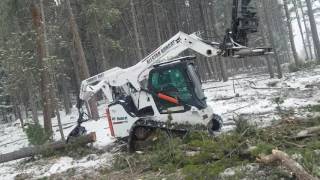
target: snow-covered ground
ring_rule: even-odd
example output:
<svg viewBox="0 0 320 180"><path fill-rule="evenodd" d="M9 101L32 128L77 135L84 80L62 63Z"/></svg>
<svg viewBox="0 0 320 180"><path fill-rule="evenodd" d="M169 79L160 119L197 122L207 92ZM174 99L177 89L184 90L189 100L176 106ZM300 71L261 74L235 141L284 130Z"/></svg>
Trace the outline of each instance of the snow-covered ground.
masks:
<svg viewBox="0 0 320 180"><path fill-rule="evenodd" d="M306 116L307 113L306 106L320 103L320 67L311 70L301 71L296 73L286 74L284 78L280 80L276 79L270 79L267 74L261 75L254 75L244 74L233 77L227 82L212 82L206 83L203 87L208 98L208 104L213 107L215 113L221 115L224 120L224 124L223 131L228 131L234 127L234 118L240 115L251 120L252 123L256 123L260 126L266 126L280 118L276 110L277 104L273 101L277 96L285 101L281 104L281 108L286 110L293 109L295 116ZM30 162L24 159L0 164L0 179L13 179L16 175L29 174L36 178L66 171L73 168L92 168L109 165L113 155L107 152L100 155L89 155L81 159L74 159L69 157L65 157L42 159ZM7 124L0 124L0 154L11 152L29 145L25 135L20 126L18 121ZM91 121L83 124L89 132L96 132L97 136L97 141L93 146L102 149L113 141L109 134L108 125L104 113L106 107L102 104L99 108L101 118L97 121ZM69 133L76 124L77 112L74 107L71 115L66 115L61 112L63 126L65 136ZM54 130L54 137L57 141L61 138L58 129L56 119L53 120Z"/></svg>
<svg viewBox="0 0 320 180"><path fill-rule="evenodd" d="M283 99L284 101L280 106L282 110L292 110L295 116L303 117L308 115L306 107L320 103L320 68L309 70L286 74L281 80L277 79L270 79L268 75L256 75L252 76L248 75L240 75L233 77L229 82L224 82L206 83L203 88L206 89L206 94L208 98L209 105L213 107L215 113L221 115L224 120L224 124L223 131L231 130L234 126L234 118L236 118L240 115L245 118L250 119L251 122L261 126L265 126L270 125L271 122L279 119L279 114L276 108L275 98Z"/></svg>
<svg viewBox="0 0 320 180"><path fill-rule="evenodd" d="M28 174L35 178L41 177L63 172L73 168L92 168L111 165L112 154L107 152L100 155L92 154L82 158L83 159L74 159L70 157L63 157L48 159L41 159L34 162L27 162L23 159L1 164L0 165L0 180L12 179L19 174ZM0 124L0 154L8 153L20 149L29 145L27 138L20 125L19 120L8 124ZM101 118L96 121L91 121L81 124L86 127L88 132L96 132L97 141L93 144L97 149L102 149L114 140L109 136L107 121L104 114L105 109L103 105L98 106ZM74 128L77 120L78 113L76 108L73 108L71 114L67 115L62 111L60 112L65 136ZM54 135L54 139L60 140L61 136L57 124L57 118L52 119ZM40 123L42 118L40 115Z"/></svg>
<svg viewBox="0 0 320 180"><path fill-rule="evenodd" d="M16 121L11 123L5 124L0 124L0 154L12 152L13 151L29 145L27 138L21 127L19 119ZM97 140L94 145L97 148L101 148L109 144L114 140L109 136L108 132L108 128L107 121L104 114L105 107L102 105L99 106L100 119L96 121L93 120L82 124L89 132L96 132ZM63 127L65 138L75 126L77 119L78 113L76 108L73 108L71 115L66 115L64 111L60 111ZM52 119L54 135L54 140L60 140L61 136L58 127L57 118ZM43 122L40 115L40 123Z"/></svg>

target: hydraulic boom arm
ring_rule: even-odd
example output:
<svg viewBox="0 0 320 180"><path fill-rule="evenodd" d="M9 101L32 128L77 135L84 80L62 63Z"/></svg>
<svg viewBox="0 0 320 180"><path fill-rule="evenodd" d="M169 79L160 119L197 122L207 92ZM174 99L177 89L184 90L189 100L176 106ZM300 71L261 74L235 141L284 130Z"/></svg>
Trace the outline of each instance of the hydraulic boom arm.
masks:
<svg viewBox="0 0 320 180"><path fill-rule="evenodd" d="M81 86L80 93L80 99L84 100L88 100L93 95L100 90L103 90L105 94L109 95L107 98L112 101L112 96L109 87L117 87L126 85L128 82L132 86L139 92L141 88L139 80L143 80L144 77L141 77L144 72L155 64L168 61L173 58L177 56L186 50L191 49L205 56L210 57L218 55L218 45L211 45L207 44L194 34L189 35L182 32L178 32L177 34L135 65L131 67L126 69L122 69L117 67L94 76L88 79L83 81Z"/></svg>
<svg viewBox="0 0 320 180"><path fill-rule="evenodd" d="M103 90L109 100L112 101L111 87L132 86L135 90L140 91L141 89L140 81L146 79L144 72L145 72L155 64L169 61L183 52L190 49L194 51L207 57L211 57L220 55L224 55L226 49L220 49L221 45L219 43L211 42L207 42L199 37L194 33L189 35L182 32L178 32L178 33L150 54L135 65L126 69L122 69L117 67L92 77L82 82L80 94L80 99L85 100L89 100L94 94L100 90ZM248 56L257 55L261 55L269 53L270 49L261 48L255 49L250 49L246 47L235 47L228 50L228 54L231 54L236 57Z"/></svg>

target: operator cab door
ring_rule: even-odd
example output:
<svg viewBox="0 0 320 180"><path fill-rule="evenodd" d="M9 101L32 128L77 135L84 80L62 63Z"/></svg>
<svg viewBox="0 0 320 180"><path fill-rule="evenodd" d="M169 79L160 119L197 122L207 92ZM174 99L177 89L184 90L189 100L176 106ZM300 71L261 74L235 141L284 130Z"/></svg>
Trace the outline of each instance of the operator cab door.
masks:
<svg viewBox="0 0 320 180"><path fill-rule="evenodd" d="M152 94L158 109L161 114L176 113L189 111L192 106L199 107L197 108L201 109L206 107L205 98L203 92L201 88L201 83L199 79L196 74L193 63L183 62L179 62L179 63L163 65L163 66L156 67L150 72L149 77L148 88Z"/></svg>

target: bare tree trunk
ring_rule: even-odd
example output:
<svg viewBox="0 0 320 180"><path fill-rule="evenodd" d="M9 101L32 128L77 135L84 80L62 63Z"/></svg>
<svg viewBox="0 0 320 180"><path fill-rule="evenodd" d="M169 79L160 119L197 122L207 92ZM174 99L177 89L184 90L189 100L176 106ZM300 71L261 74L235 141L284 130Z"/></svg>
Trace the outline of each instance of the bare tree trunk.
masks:
<svg viewBox="0 0 320 180"><path fill-rule="evenodd" d="M71 112L71 107L72 107L69 91L68 85L67 85L65 77L61 76L60 79L62 92L62 96L64 105L65 112L66 114L70 114Z"/></svg>
<svg viewBox="0 0 320 180"><path fill-rule="evenodd" d="M219 36L217 30L216 32L215 24L216 26L215 22L212 22L216 19L215 18L211 16L215 16L215 13L212 6L214 6L212 5L208 7L207 8L207 14L208 24L210 31L208 32L210 36L211 37L217 37ZM219 77L219 71L217 66L217 62L215 57L213 57L210 63L211 68L213 71L214 75L214 79L218 79ZM215 39L212 38L214 41Z"/></svg>
<svg viewBox="0 0 320 180"><path fill-rule="evenodd" d="M46 52L44 42L45 42L44 37L44 28L42 23L40 11L38 6L33 2L32 2L31 6L31 10L34 27L35 27L37 36L37 52L39 64L39 68L41 69L41 76L40 74L41 80L40 86L41 94L42 98L43 110L44 128L47 134L51 135L52 133L52 127L51 116L50 111L51 113L50 107L51 103L50 99L49 80L49 76L47 68L44 59L45 56L46 58Z"/></svg>
<svg viewBox="0 0 320 180"><path fill-rule="evenodd" d="M53 71L54 69L54 68L51 64L49 67L49 72L51 83L49 81L50 87L49 91L50 89L51 101L52 101L51 105L52 113L56 115L58 123L59 130L61 137L62 140L66 140L65 139L62 126L60 113L59 110L57 94L56 89L57 91L56 82L56 77ZM47 35L46 30L46 24L44 11L43 0L40 0L40 5L42 21L43 30L44 38L44 42L46 53L46 57L50 56L49 55L49 51Z"/></svg>
<svg viewBox="0 0 320 180"><path fill-rule="evenodd" d="M6 123L8 123L5 113L5 110L3 109L1 110L2 114L2 120ZM22 124L23 124L23 123L22 122Z"/></svg>
<svg viewBox="0 0 320 180"><path fill-rule="evenodd" d="M274 78L273 59L268 56L266 56L265 59L267 63L268 73L269 71L270 78ZM261 26L260 35L262 38L264 47L267 44L269 44L268 39L266 35L267 34L265 29L265 25L263 23ZM259 9L260 9L258 5L258 3L255 4L257 5L256 8ZM261 10L260 14L263 14L262 9ZM266 20L265 16L263 20L266 21Z"/></svg>
<svg viewBox="0 0 320 180"><path fill-rule="evenodd" d="M156 32L157 41L157 45L159 46L163 43L162 42L161 36L159 23L157 9L155 6L156 6L155 2L154 1L156 0L151 0L152 11L154 23Z"/></svg>
<svg viewBox="0 0 320 180"><path fill-rule="evenodd" d="M309 52L310 54L310 58L313 59L312 43L312 39L310 35L309 34L309 29L307 23L307 21L305 17L305 12L302 5L301 0L297 0L298 2L298 4L302 14L302 17L306 33L306 38L308 45Z"/></svg>
<svg viewBox="0 0 320 180"><path fill-rule="evenodd" d="M28 115L28 105L26 104L24 104L25 116L26 121L27 121L29 116Z"/></svg>
<svg viewBox="0 0 320 180"><path fill-rule="evenodd" d="M296 0L293 0L293 3L295 11L298 24L300 33L302 40L305 53L306 57L306 60L310 60L309 53L308 53L306 44L304 35L301 23L301 19L299 13Z"/></svg>
<svg viewBox="0 0 320 180"><path fill-rule="evenodd" d="M96 32L97 36L97 40L99 45L100 54L101 56L101 60L102 64L101 62L102 67L100 68L99 69L100 72L104 72L109 66L107 62L104 50L104 45L101 39L101 35L99 30L97 18L96 13L96 11L94 15L95 27Z"/></svg>
<svg viewBox="0 0 320 180"><path fill-rule="evenodd" d="M269 71L270 78L274 78L274 74L272 59L268 56L265 57L267 63L268 73Z"/></svg>
<svg viewBox="0 0 320 180"><path fill-rule="evenodd" d="M38 111L36 101L35 93L33 91L32 84L32 80L28 81L27 82L27 86L29 97L29 101L31 108L32 114L32 118L35 123L39 123L38 115Z"/></svg>
<svg viewBox="0 0 320 180"><path fill-rule="evenodd" d="M79 91L81 84L80 73L78 63L77 63L75 50L74 43L70 44L70 56L73 66L73 70L75 79L76 89L77 94L81 93L80 92L80 89Z"/></svg>
<svg viewBox="0 0 320 180"><path fill-rule="evenodd" d="M282 45L282 49L278 50L278 55L280 62L280 64L286 62L290 62L292 54L288 42L290 41L288 36L287 33L283 33L287 31L287 27L285 22L285 18L282 17L286 15L283 12L283 4L280 4L280 1L278 1L270 0L272 1L266 0L270 6L268 6L268 18L270 22L269 23L271 26L272 32L275 43L276 48L281 48L281 44L279 47L278 42L277 42L275 37L280 37L281 41L285 44ZM272 16L269 15L272 14Z"/></svg>
<svg viewBox="0 0 320 180"><path fill-rule="evenodd" d="M228 81L228 76L226 68L225 58L224 60L222 57L217 57L218 59L221 72L222 79L224 82Z"/></svg>
<svg viewBox="0 0 320 180"><path fill-rule="evenodd" d="M263 5L264 15L266 19L266 24L268 31L268 39L269 39L273 49L274 53L274 57L277 65L277 69L278 77L279 79L283 77L282 72L280 61L277 49L276 48L276 47L273 36L272 30L270 24L270 18L268 13L267 12L267 7L266 0L261 0Z"/></svg>
<svg viewBox="0 0 320 180"><path fill-rule="evenodd" d="M65 141L65 138L63 130L61 118L60 113L58 108L55 108L57 119L59 131L61 138L61 140Z"/></svg>
<svg viewBox="0 0 320 180"><path fill-rule="evenodd" d="M296 48L294 38L292 26L291 22L291 18L290 13L288 8L288 4L287 0L283 0L284 7L287 21L286 20L289 34L289 38L294 59L296 66L299 66L299 59Z"/></svg>
<svg viewBox="0 0 320 180"><path fill-rule="evenodd" d="M138 32L139 38L141 43L142 53L143 57L147 55L150 51L155 50L151 47L154 46L151 42L149 30L149 28L147 28L146 16L147 12L145 11L144 0L139 0L138 7L140 7L138 12L136 12L137 20L138 20L140 16L141 22L137 22ZM139 26L140 24L140 28Z"/></svg>
<svg viewBox="0 0 320 180"><path fill-rule="evenodd" d="M171 20L169 13L167 9L163 9L163 10L165 14L166 22L165 20L166 24L167 31L165 31L166 35L165 39L166 37L166 39L174 35L173 28L170 23L170 18Z"/></svg>
<svg viewBox="0 0 320 180"><path fill-rule="evenodd" d="M221 77L224 82L228 81L228 75L226 65L226 63L224 59L220 57L217 57L214 59L218 60L217 63L219 67L220 68L216 68L221 70L220 71L218 75L218 77ZM216 35L214 36L218 36L218 32L219 32L215 25L217 24L216 14L214 11L212 16L212 21L213 27L212 25L213 31L213 33Z"/></svg>
<svg viewBox="0 0 320 180"><path fill-rule="evenodd" d="M61 118L59 110L59 106L57 96L55 95L57 95L56 91L57 87L54 85L53 84L52 91L51 96L53 97L52 100L52 106L54 109L54 113L56 114L58 126L60 135L61 135L61 139L64 141L65 139L63 130L62 125ZM56 80L55 75L53 81L55 82ZM52 83L54 84L56 83Z"/></svg>
<svg viewBox="0 0 320 180"><path fill-rule="evenodd" d="M49 86L50 96L50 101L53 102L49 105L53 107L50 107L51 113L51 117L54 117L55 115L55 111L54 102L55 98L54 91L54 82L52 77L53 75L52 68L50 62L47 63L49 75ZM46 21L45 17L44 10L43 0L40 0L40 6L41 18L43 29L44 45L46 53L45 57L43 58L48 58L49 56L49 51L47 35L46 25Z"/></svg>
<svg viewBox="0 0 320 180"><path fill-rule="evenodd" d="M313 12L312 4L310 0L306 0L307 7L308 9L308 13L312 35L313 40L316 52L316 55L317 61L320 61L320 43L318 34L317 29L317 27L315 19Z"/></svg>
<svg viewBox="0 0 320 180"><path fill-rule="evenodd" d="M21 110L20 105L19 107L19 102L17 98L19 96L15 95L14 99L13 97L14 109L18 117L21 124L22 129L24 126L24 121L22 117Z"/></svg>
<svg viewBox="0 0 320 180"><path fill-rule="evenodd" d="M79 67L79 77L81 81L90 77L89 71L84 52L80 36L78 31L78 27L73 14L71 5L69 0L66 0L66 3L69 15L70 21L70 26L73 36L73 40L75 49L77 54L78 54L77 63ZM88 102L89 104L91 117L98 120L99 116L96 100L96 98L95 96Z"/></svg>
<svg viewBox="0 0 320 180"><path fill-rule="evenodd" d="M48 42L46 28L46 23L44 11L43 0L40 0L40 4L41 18L43 29L44 47L45 45L46 57L45 57L46 59L49 55L49 51Z"/></svg>
<svg viewBox="0 0 320 180"><path fill-rule="evenodd" d="M136 12L133 0L130 0L131 15L132 15L133 26L135 38L135 40L137 51L136 50L138 57L138 59L141 60L143 58L142 51L140 44L140 36L138 32L137 19Z"/></svg>
<svg viewBox="0 0 320 180"><path fill-rule="evenodd" d="M204 12L202 0L198 0L199 2L199 6L201 21L203 27L205 32L204 31L204 35L206 36L206 38L208 37L208 33L206 21ZM203 58L206 69L206 71L208 74L206 79L208 80L209 79L213 79L213 71L210 65L209 59L210 60L214 59L212 58Z"/></svg>

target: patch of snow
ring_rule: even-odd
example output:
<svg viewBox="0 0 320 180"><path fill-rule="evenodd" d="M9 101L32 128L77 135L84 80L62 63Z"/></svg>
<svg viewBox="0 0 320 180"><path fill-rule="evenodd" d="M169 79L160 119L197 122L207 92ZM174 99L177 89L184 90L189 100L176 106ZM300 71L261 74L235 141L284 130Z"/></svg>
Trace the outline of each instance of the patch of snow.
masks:
<svg viewBox="0 0 320 180"><path fill-rule="evenodd" d="M70 157L60 157L57 159L42 159L32 162L24 162L24 160L13 161L6 163L0 165L0 180L9 180L14 179L17 175L22 174L29 174L35 178L39 178L49 176L57 173L61 173L73 168L93 168L101 166L111 166L112 154L108 153L103 154L98 156L92 154L77 160Z"/></svg>

